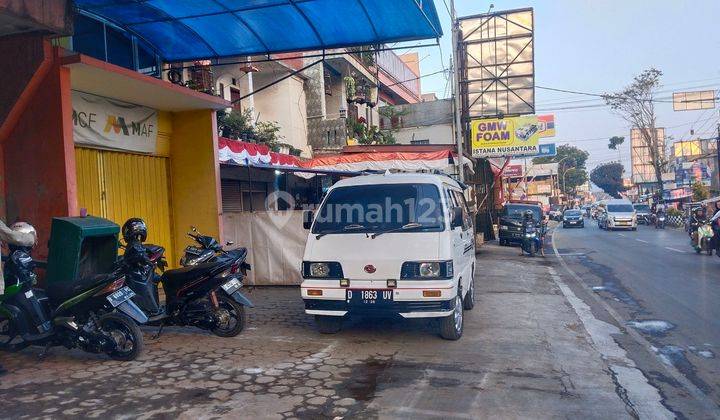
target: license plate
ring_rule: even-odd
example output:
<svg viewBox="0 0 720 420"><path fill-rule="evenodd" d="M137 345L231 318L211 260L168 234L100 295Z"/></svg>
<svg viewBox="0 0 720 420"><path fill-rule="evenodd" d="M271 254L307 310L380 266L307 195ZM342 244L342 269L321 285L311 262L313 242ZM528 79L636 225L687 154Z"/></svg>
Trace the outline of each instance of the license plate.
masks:
<svg viewBox="0 0 720 420"><path fill-rule="evenodd" d="M354 290L347 290L346 295L347 302L352 304L367 305L382 305L393 301L393 290L372 290L356 289Z"/></svg>
<svg viewBox="0 0 720 420"><path fill-rule="evenodd" d="M234 278L225 283L221 286L226 293L231 294L238 290L241 286L241 282L238 279Z"/></svg>
<svg viewBox="0 0 720 420"><path fill-rule="evenodd" d="M113 307L116 307L135 296L135 293L128 287L124 287L107 296L108 301L110 302Z"/></svg>

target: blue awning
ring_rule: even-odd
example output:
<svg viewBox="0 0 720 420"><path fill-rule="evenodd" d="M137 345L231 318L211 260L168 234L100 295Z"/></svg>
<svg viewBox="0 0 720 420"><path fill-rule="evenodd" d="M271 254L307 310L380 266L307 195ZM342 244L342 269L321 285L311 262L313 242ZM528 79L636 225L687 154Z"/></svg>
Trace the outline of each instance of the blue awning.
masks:
<svg viewBox="0 0 720 420"><path fill-rule="evenodd" d="M437 38L443 34L433 0L75 0L77 9L98 16L136 35L151 45L165 61L185 61L237 56L245 56L308 50L319 50L342 47Z"/></svg>

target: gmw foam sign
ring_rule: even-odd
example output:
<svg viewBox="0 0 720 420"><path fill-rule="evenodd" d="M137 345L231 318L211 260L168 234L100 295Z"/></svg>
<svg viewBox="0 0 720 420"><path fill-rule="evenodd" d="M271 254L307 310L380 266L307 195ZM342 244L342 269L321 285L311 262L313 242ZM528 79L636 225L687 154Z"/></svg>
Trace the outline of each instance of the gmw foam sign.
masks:
<svg viewBox="0 0 720 420"><path fill-rule="evenodd" d="M477 157L498 157L531 156L539 154L538 138L554 136L554 120L548 116L527 116L471 120L471 136L472 156Z"/></svg>

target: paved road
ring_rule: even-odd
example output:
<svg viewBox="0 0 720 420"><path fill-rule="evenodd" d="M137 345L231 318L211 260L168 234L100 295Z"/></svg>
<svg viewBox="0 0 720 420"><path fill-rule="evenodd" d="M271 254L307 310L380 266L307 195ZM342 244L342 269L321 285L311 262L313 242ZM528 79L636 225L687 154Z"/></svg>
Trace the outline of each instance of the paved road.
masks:
<svg viewBox="0 0 720 420"><path fill-rule="evenodd" d="M598 229L595 224L586 222L586 229L557 229L554 240L557 251L582 280L618 312L627 326L634 328L655 347L655 352L661 361L676 368L716 403L720 403L720 336L720 258L715 256L697 255L691 247L686 232L673 229L659 230L641 225L637 231L610 232ZM631 353L631 357L642 357L639 350Z"/></svg>
<svg viewBox="0 0 720 420"><path fill-rule="evenodd" d="M435 325L422 320L400 321L349 321L338 335L320 335L303 309L297 288L258 288L249 295L257 305L250 313L248 329L236 338L222 339L191 329L169 328L157 341L146 336L146 353L136 362L114 362L100 356L56 348L46 359L37 360L38 348L11 355L0 353L1 362L11 371L0 379L0 418L200 418L307 419L362 418L455 419L496 418L670 418L658 392L643 378L608 335L618 329L593 318L585 304L568 290L557 259L519 257L516 249L484 245L477 260L475 309L467 313L463 339L453 342L440 339Z"/></svg>

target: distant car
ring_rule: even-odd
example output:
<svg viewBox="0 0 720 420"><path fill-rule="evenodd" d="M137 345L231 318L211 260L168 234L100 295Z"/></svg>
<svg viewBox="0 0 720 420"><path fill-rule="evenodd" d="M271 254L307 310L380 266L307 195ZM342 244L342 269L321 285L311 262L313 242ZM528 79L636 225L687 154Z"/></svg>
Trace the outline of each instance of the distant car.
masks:
<svg viewBox="0 0 720 420"><path fill-rule="evenodd" d="M650 218L651 210L649 205L640 203L637 203L632 205L635 210L637 218L637 223L641 224L650 225Z"/></svg>
<svg viewBox="0 0 720 420"><path fill-rule="evenodd" d="M563 220L563 228L573 227L577 227L584 228L584 221L582 213L579 209L569 209L564 212L562 222Z"/></svg>
<svg viewBox="0 0 720 420"><path fill-rule="evenodd" d="M630 201L622 199L616 199L612 200L603 201L604 212L598 218L598 225L603 229L609 230L624 229L637 230L637 219L634 207Z"/></svg>
<svg viewBox="0 0 720 420"><path fill-rule="evenodd" d="M510 202L503 207L503 211L500 217L499 228L499 242L501 246L505 246L513 244L522 244L523 236L522 222L524 213L528 210L533 211L533 216L536 221L542 221L544 217L542 208L539 204L521 203L514 203Z"/></svg>
<svg viewBox="0 0 720 420"><path fill-rule="evenodd" d="M552 205L548 214L550 218L551 219L557 221L562 221L564 207L559 205Z"/></svg>

